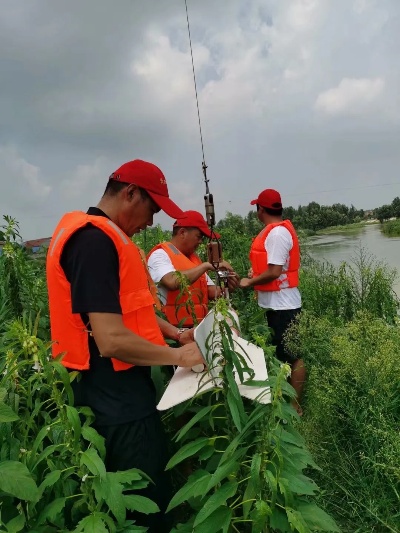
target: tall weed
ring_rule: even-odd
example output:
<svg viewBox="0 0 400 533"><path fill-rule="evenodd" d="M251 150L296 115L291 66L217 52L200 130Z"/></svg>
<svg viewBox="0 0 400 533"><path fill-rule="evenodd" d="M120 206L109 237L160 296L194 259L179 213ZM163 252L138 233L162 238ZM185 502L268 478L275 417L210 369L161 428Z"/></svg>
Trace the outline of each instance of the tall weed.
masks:
<svg viewBox="0 0 400 533"><path fill-rule="evenodd" d="M397 220L390 220L385 222L381 225L381 229L382 233L390 237L396 237L400 236L400 219L395 219Z"/></svg>
<svg viewBox="0 0 400 533"><path fill-rule="evenodd" d="M236 352L230 328L224 319L219 324L220 340L209 343L210 350L216 350L222 354L220 375L221 382L213 391L205 394L181 408L183 412L193 412L192 419L178 432L176 440L182 445L166 467L171 468L190 458L196 467L188 479L171 500L169 510L184 505L185 519L172 531L184 533L261 533L270 531L307 533L313 531L340 531L335 523L315 502L315 496L319 491L318 486L303 472L307 467L317 468L302 438L293 425L293 420L299 417L286 398L294 397L294 391L286 381L290 368L287 364L281 366L273 356L273 348L266 345L264 338L253 331L254 339L259 341L269 359L270 377L267 383L271 388L271 404L265 405L243 400L233 374L237 372L243 382L252 384L252 373L246 362L246 355ZM215 307L228 318L225 300L219 300Z"/></svg>
<svg viewBox="0 0 400 533"><path fill-rule="evenodd" d="M305 399L305 414L302 425L302 431L321 469L316 478L325 490L324 506L339 519L344 531L388 531L400 531L400 387L398 378L400 371L400 330L397 324L391 325L365 311L359 311L352 321L336 327L324 318L320 318L305 312L289 334L286 342L301 351L309 371Z"/></svg>
<svg viewBox="0 0 400 533"><path fill-rule="evenodd" d="M303 308L320 317L325 316L335 323L342 323L353 319L358 311L363 310L370 312L373 316L380 317L393 324L397 316L399 308L399 300L393 290L393 284L397 276L396 270L390 268L383 262L378 261L361 247L353 257L350 263L343 263L338 267L326 262L318 262L305 253L302 259L303 267L300 274L300 286L303 302Z"/></svg>
<svg viewBox="0 0 400 533"><path fill-rule="evenodd" d="M50 345L38 337L38 323L27 323L23 320L15 320L10 323L2 339L0 350L0 527L7 532L28 531L32 533L48 533L59 531L90 532L145 531L135 527L133 521L126 519L127 510L149 513L157 512L157 505L142 496L128 494L127 491L140 489L147 485L148 480L144 474L134 469L123 472L107 472L104 463L105 450L104 441L90 425L94 418L89 408L74 408L70 381L79 377L77 372L69 372L57 361L51 360Z"/></svg>
<svg viewBox="0 0 400 533"><path fill-rule="evenodd" d="M49 338L49 324L47 290L43 264L27 254L26 250L21 245L21 238L18 224L12 217L4 216L4 223L0 228L4 238L4 242L0 264L0 317L4 318L0 322L0 332L7 319L17 318L23 315L33 320L39 315L39 332L42 338Z"/></svg>

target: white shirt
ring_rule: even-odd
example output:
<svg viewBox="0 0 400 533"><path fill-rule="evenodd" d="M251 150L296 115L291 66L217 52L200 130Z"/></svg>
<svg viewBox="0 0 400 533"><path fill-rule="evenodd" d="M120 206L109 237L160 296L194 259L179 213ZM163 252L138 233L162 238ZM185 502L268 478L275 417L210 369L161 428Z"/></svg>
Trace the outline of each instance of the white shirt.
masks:
<svg viewBox="0 0 400 533"><path fill-rule="evenodd" d="M159 297L162 304L166 303L168 289L166 289L163 285L159 283L162 278L167 274L171 272L175 272L176 270L172 263L170 258L166 252L162 249L157 249L150 255L147 261L148 268L151 276L153 280L158 286ZM206 273L207 285L214 285L214 284L210 277Z"/></svg>
<svg viewBox="0 0 400 533"><path fill-rule="evenodd" d="M267 236L264 245L268 255L268 264L283 265L283 272L277 280L281 280L285 278L284 272L287 272L289 261L289 253L293 246L293 240L291 234L288 229L281 225L273 228ZM283 310L296 309L301 307L301 294L296 286L291 288L282 288L278 291L257 291L258 295L258 303L260 307L276 310Z"/></svg>

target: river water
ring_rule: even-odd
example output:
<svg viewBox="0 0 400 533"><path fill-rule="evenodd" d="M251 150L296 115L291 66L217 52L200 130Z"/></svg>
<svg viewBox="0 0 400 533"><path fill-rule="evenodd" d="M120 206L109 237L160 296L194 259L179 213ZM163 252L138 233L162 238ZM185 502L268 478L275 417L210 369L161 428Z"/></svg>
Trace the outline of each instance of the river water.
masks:
<svg viewBox="0 0 400 533"><path fill-rule="evenodd" d="M330 234L313 236L307 239L308 249L312 257L316 259L329 261L335 265L338 265L343 262L351 262L353 257L357 257L358 250L362 247L377 260L386 262L389 267L395 268L398 272L398 277L393 287L397 295L400 297L400 237L387 237L380 232L380 224L366 224L365 226Z"/></svg>

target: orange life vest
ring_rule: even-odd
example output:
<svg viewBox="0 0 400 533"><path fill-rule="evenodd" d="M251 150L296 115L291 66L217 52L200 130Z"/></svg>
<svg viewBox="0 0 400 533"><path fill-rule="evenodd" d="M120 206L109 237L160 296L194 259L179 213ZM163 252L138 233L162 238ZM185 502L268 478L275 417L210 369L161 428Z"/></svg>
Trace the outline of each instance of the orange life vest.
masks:
<svg viewBox="0 0 400 533"><path fill-rule="evenodd" d="M151 277L151 276L149 272L146 259L146 255L143 249L139 248L139 250L141 257L144 268L145 267L148 283L149 289L152 295L154 300L154 304L158 310L162 310L162 306L158 296L158 291L156 285Z"/></svg>
<svg viewBox="0 0 400 533"><path fill-rule="evenodd" d="M256 277L265 271L268 267L268 256L265 247L265 240L272 229L278 226L284 226L291 234L293 241L293 246L289 253L289 259L288 270L284 272L281 279L276 279L270 282L263 284L254 286L254 289L260 291L278 291L284 288L288 288L297 287L299 283L300 251L298 238L295 230L292 224L289 220L284 220L276 223L268 224L257 236L254 240L251 247L249 256L253 271L253 276Z"/></svg>
<svg viewBox="0 0 400 533"><path fill-rule="evenodd" d="M198 323L206 316L208 309L208 289L206 276L204 273L199 279L190 285L189 291L181 295L179 290L168 290L166 302L162 309L170 323L174 325L181 325L185 327L192 327L194 323L192 312L195 316ZM201 264L201 260L195 253L188 257L182 253L170 242L165 242L157 245L149 252L148 257L157 249L163 249L168 255L174 267L178 271L182 271L191 269ZM193 304L192 308L189 299Z"/></svg>
<svg viewBox="0 0 400 533"><path fill-rule="evenodd" d="M84 324L79 313L72 313L71 288L60 263L61 255L65 245L71 236L79 229L89 224L97 227L111 238L116 248L119 258L120 300L123 324L131 331L157 345L166 345L156 320L153 297L150 293L146 274L138 248L124 232L108 218L101 216L88 215L82 212L77 211L65 214L57 226L50 243L47 256L47 278L51 327L52 351L53 358L64 352L62 364L68 368L80 370L89 369L90 357L88 338L88 324ZM113 369L117 371L124 370L134 366L116 359L112 358Z"/></svg>

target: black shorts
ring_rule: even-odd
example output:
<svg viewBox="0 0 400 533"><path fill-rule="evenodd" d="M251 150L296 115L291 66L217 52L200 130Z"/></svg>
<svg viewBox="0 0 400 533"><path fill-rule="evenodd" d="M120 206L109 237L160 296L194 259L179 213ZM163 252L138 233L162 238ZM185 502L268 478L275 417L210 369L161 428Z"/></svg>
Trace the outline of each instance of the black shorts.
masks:
<svg viewBox="0 0 400 533"><path fill-rule="evenodd" d="M136 524L149 527L149 532L160 533L169 533L171 529L170 514L166 515L164 513L172 496L171 484L169 475L164 469L169 458L168 449L168 444L162 423L158 412L139 420L117 425L95 426L97 431L105 438L106 452L106 470L112 472L126 470L132 468L137 468L145 472L153 481L146 488L135 493L145 496L156 502L160 509L161 513L147 515L135 513L127 513L128 518L136 520Z"/></svg>
<svg viewBox="0 0 400 533"><path fill-rule="evenodd" d="M299 358L286 348L285 349L283 338L285 333L292 322L301 312L301 308L285 310L267 310L266 315L268 326L273 330L272 343L276 348L276 356L281 362L288 363L291 365Z"/></svg>

